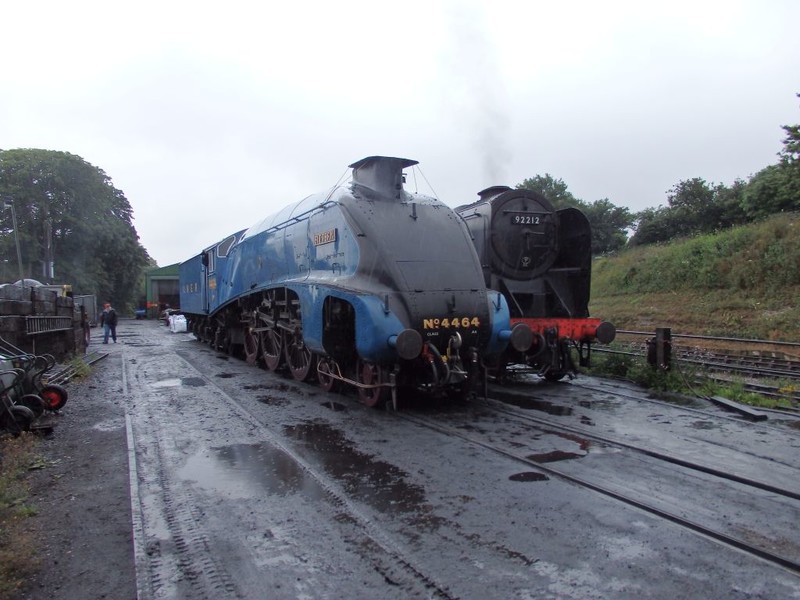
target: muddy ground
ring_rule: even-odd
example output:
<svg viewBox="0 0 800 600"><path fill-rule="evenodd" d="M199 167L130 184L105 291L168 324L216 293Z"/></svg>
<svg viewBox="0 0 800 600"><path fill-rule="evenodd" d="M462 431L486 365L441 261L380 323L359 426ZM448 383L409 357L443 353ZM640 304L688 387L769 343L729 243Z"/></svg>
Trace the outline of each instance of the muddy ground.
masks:
<svg viewBox="0 0 800 600"><path fill-rule="evenodd" d="M92 375L87 380L70 382L66 387L70 397L64 409L52 418L56 427L42 445L48 467L31 473L32 501L39 513L31 521L40 545L41 569L29 582L22 599L68 599L87 598L132 599L137 597L133 552L124 399L111 357L95 364ZM95 343L100 342L95 331Z"/></svg>

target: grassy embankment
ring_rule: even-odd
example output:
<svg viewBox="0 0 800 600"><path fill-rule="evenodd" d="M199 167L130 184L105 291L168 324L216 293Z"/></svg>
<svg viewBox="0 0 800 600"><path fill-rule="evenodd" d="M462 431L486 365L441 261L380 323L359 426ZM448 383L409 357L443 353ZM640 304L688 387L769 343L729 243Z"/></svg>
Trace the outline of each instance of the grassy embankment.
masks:
<svg viewBox="0 0 800 600"><path fill-rule="evenodd" d="M613 256L596 258L593 264L591 314L612 322L621 330L654 331L656 327L671 327L673 334L691 334L800 342L800 309L796 300L800 291L800 214L781 214L759 223L661 245L632 248ZM652 379L651 375L644 375L639 365L619 365L620 359L603 359L598 352L598 370L611 371L637 379ZM660 387L679 387L678 381L645 382ZM759 402L755 398L740 397L746 401ZM728 396L737 395L736 391L726 390Z"/></svg>

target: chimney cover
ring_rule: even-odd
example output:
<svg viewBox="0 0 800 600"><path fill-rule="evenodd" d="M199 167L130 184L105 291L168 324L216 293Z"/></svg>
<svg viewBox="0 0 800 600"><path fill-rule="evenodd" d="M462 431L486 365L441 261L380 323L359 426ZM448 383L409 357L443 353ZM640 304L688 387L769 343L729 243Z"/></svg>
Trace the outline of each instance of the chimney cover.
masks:
<svg viewBox="0 0 800 600"><path fill-rule="evenodd" d="M402 158L378 156L370 156L349 165L353 170L353 179L355 183L370 189L383 195L397 197L403 186L402 172L404 168L418 164L418 161Z"/></svg>

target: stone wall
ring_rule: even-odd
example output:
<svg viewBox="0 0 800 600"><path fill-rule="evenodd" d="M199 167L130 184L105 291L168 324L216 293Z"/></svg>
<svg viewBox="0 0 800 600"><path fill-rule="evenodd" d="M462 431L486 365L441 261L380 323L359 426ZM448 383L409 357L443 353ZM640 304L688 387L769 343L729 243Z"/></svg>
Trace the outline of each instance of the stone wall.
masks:
<svg viewBox="0 0 800 600"><path fill-rule="evenodd" d="M73 355L85 353L85 340L81 313L77 310L71 297L60 296L55 292L35 287L11 285L2 285L0 289L0 353L11 354L14 347L31 354L52 354L58 362L63 362ZM63 317L58 320L51 317ZM33 317L44 317L39 320Z"/></svg>

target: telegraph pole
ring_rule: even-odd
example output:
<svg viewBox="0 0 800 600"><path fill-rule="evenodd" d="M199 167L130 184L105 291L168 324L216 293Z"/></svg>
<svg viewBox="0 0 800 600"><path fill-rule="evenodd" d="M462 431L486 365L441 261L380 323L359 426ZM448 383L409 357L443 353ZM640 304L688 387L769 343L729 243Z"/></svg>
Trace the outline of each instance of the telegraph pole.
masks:
<svg viewBox="0 0 800 600"><path fill-rule="evenodd" d="M5 209L9 207L11 208L12 216L12 221L15 240L18 263L19 271L20 281L24 283L24 278L20 246L19 241L17 221L15 209L13 201L3 197L3 208Z"/></svg>

